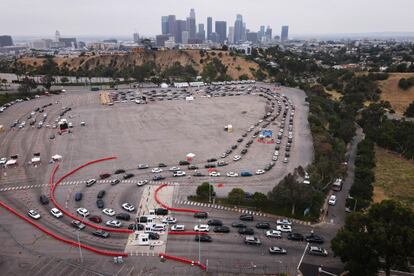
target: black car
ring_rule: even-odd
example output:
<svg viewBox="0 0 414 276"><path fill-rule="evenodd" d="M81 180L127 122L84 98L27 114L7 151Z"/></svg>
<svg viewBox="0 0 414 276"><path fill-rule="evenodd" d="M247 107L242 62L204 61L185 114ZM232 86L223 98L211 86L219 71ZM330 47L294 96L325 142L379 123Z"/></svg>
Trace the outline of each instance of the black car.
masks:
<svg viewBox="0 0 414 276"><path fill-rule="evenodd" d="M115 180L111 180L110 184L113 185L115 185L121 182L120 181L119 179L113 179Z"/></svg>
<svg viewBox="0 0 414 276"><path fill-rule="evenodd" d="M208 218L208 213L206 212L196 212L198 213L194 213L194 217L197 218L205 219Z"/></svg>
<svg viewBox="0 0 414 276"><path fill-rule="evenodd" d="M243 228L239 228L238 233L242 235L254 235L254 229L247 227Z"/></svg>
<svg viewBox="0 0 414 276"><path fill-rule="evenodd" d="M204 177L205 175L203 173L199 172L195 172L193 175L193 176L198 177Z"/></svg>
<svg viewBox="0 0 414 276"><path fill-rule="evenodd" d="M188 168L190 170L197 170L198 168L198 166L194 165L189 165Z"/></svg>
<svg viewBox="0 0 414 276"><path fill-rule="evenodd" d="M216 166L216 164L214 163L209 163L204 166L206 168L215 168Z"/></svg>
<svg viewBox="0 0 414 276"><path fill-rule="evenodd" d="M260 222L256 224L256 228L261 229L270 229L270 223L266 222Z"/></svg>
<svg viewBox="0 0 414 276"><path fill-rule="evenodd" d="M137 217L136 220L138 223L147 223L148 219L148 217L146 216L139 216L141 217Z"/></svg>
<svg viewBox="0 0 414 276"><path fill-rule="evenodd" d="M166 167L167 167L167 165L163 163L159 163L158 166L159 168Z"/></svg>
<svg viewBox="0 0 414 276"><path fill-rule="evenodd" d="M213 228L213 232L220 233L228 233L230 232L230 228L226 226L216 226Z"/></svg>
<svg viewBox="0 0 414 276"><path fill-rule="evenodd" d="M241 135L243 136L241 137L246 137L247 135L247 133L245 133Z"/></svg>
<svg viewBox="0 0 414 276"><path fill-rule="evenodd" d="M125 170L123 169L118 169L113 173L116 174L120 174L125 173Z"/></svg>
<svg viewBox="0 0 414 276"><path fill-rule="evenodd" d="M158 215L163 216L168 215L168 209L162 208L159 208L155 209L155 215Z"/></svg>
<svg viewBox="0 0 414 276"><path fill-rule="evenodd" d="M164 179L166 178L164 176L160 175L156 175L153 177L153 181L165 180Z"/></svg>
<svg viewBox="0 0 414 276"><path fill-rule="evenodd" d="M144 224L130 224L128 227L129 230L139 231L144 230L145 226Z"/></svg>
<svg viewBox="0 0 414 276"><path fill-rule="evenodd" d="M130 220L130 215L126 213L119 213L116 215L116 219L128 221Z"/></svg>
<svg viewBox="0 0 414 276"><path fill-rule="evenodd" d="M196 235L195 237L195 241L206 242L212 242L212 240L211 236L204 234L206 235Z"/></svg>
<svg viewBox="0 0 414 276"><path fill-rule="evenodd" d="M223 224L221 220L216 219L212 219L208 221L207 224L211 226L222 226Z"/></svg>
<svg viewBox="0 0 414 276"><path fill-rule="evenodd" d="M49 204L49 199L46 195L41 195L40 198L41 205L42 204L44 205Z"/></svg>
<svg viewBox="0 0 414 276"><path fill-rule="evenodd" d="M238 228L245 228L248 227L244 224L239 222L234 222L230 225L233 227Z"/></svg>
<svg viewBox="0 0 414 276"><path fill-rule="evenodd" d="M207 160L208 163L212 162L216 162L218 160L215 158L211 158Z"/></svg>
<svg viewBox="0 0 414 276"><path fill-rule="evenodd" d="M244 214L240 215L239 219L245 221L253 221L254 219L253 215L247 214Z"/></svg>
<svg viewBox="0 0 414 276"><path fill-rule="evenodd" d="M100 208L100 209L104 208L104 201L102 199L98 199L96 202L98 208Z"/></svg>
<svg viewBox="0 0 414 276"><path fill-rule="evenodd" d="M248 150L247 149L243 149L241 152L241 154L246 154Z"/></svg>
<svg viewBox="0 0 414 276"><path fill-rule="evenodd" d="M77 220L72 220L71 223L72 226L80 230L84 229L86 226L84 224Z"/></svg>
<svg viewBox="0 0 414 276"><path fill-rule="evenodd" d="M128 179L134 177L134 174L130 173L123 175L123 179Z"/></svg>
<svg viewBox="0 0 414 276"><path fill-rule="evenodd" d="M244 140L241 138L240 138L236 141L239 143L240 143Z"/></svg>
<svg viewBox="0 0 414 276"><path fill-rule="evenodd" d="M299 233L289 233L287 237L290 240L299 241L303 241L304 239L303 235Z"/></svg>
<svg viewBox="0 0 414 276"><path fill-rule="evenodd" d="M233 145L231 148L234 150L237 149L237 145Z"/></svg>
<svg viewBox="0 0 414 276"><path fill-rule="evenodd" d="M322 237L315 234L312 234L308 236L307 235L305 240L310 243L315 243L320 244L324 243L324 239Z"/></svg>
<svg viewBox="0 0 414 276"><path fill-rule="evenodd" d="M97 230L92 233L95 237L96 236L103 238L108 238L110 235L111 234L102 230Z"/></svg>
<svg viewBox="0 0 414 276"><path fill-rule="evenodd" d="M97 198L100 199L104 197L106 193L106 191L104 190L102 190L98 192Z"/></svg>
<svg viewBox="0 0 414 276"><path fill-rule="evenodd" d="M184 160L185 161L179 161L179 165L189 165L190 163L189 162Z"/></svg>
<svg viewBox="0 0 414 276"><path fill-rule="evenodd" d="M148 232L149 238L151 240L157 240L161 237L160 236L158 233L152 232Z"/></svg>
<svg viewBox="0 0 414 276"><path fill-rule="evenodd" d="M232 153L232 150L228 149L230 150L226 150L226 154L228 154Z"/></svg>

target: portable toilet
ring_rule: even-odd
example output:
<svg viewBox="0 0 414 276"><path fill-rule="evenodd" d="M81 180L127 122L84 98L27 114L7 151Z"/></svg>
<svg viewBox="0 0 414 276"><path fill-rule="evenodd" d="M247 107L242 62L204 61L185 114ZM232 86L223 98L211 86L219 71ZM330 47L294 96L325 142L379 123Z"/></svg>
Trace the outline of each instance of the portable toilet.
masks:
<svg viewBox="0 0 414 276"><path fill-rule="evenodd" d="M234 130L233 129L232 125L228 125L227 128L228 133L230 133Z"/></svg>

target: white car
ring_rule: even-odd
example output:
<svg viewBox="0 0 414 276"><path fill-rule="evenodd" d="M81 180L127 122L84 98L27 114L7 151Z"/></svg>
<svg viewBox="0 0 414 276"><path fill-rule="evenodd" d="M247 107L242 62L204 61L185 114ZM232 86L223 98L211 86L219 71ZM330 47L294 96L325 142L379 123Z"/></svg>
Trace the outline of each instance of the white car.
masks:
<svg viewBox="0 0 414 276"><path fill-rule="evenodd" d="M211 172L210 171L209 176L215 177L219 177L220 175L220 173L218 172L213 172L215 171Z"/></svg>
<svg viewBox="0 0 414 276"><path fill-rule="evenodd" d="M259 169L256 171L256 175L260 175L265 173L265 171L261 169Z"/></svg>
<svg viewBox="0 0 414 276"><path fill-rule="evenodd" d="M86 181L86 186L89 187L96 183L98 181L95 179L90 179Z"/></svg>
<svg viewBox="0 0 414 276"><path fill-rule="evenodd" d="M187 174L183 171L175 171L173 175L175 177L181 177L186 175Z"/></svg>
<svg viewBox="0 0 414 276"><path fill-rule="evenodd" d="M222 158L226 158L227 157L227 153L223 153L219 156Z"/></svg>
<svg viewBox="0 0 414 276"><path fill-rule="evenodd" d="M28 213L28 214L31 218L36 219L34 220L40 219L41 216L40 215L37 211L33 210L29 210Z"/></svg>
<svg viewBox="0 0 414 276"><path fill-rule="evenodd" d="M210 228L209 229L209 225L205 225L201 224L202 225L197 225L194 227L194 231L199 232L209 232Z"/></svg>
<svg viewBox="0 0 414 276"><path fill-rule="evenodd" d="M176 166L172 167L168 170L175 172L176 171L180 171L180 168L178 167L174 167Z"/></svg>
<svg viewBox="0 0 414 276"><path fill-rule="evenodd" d="M4 158L4 157L0 159L0 165L2 165L6 164L7 160L7 158Z"/></svg>
<svg viewBox="0 0 414 276"><path fill-rule="evenodd" d="M281 231L275 230L269 230L265 232L266 237L273 238L282 238Z"/></svg>
<svg viewBox="0 0 414 276"><path fill-rule="evenodd" d="M278 156L274 155L272 158L272 161L278 161Z"/></svg>
<svg viewBox="0 0 414 276"><path fill-rule="evenodd" d="M185 225L175 225L171 226L170 230L173 231L185 231Z"/></svg>
<svg viewBox="0 0 414 276"><path fill-rule="evenodd" d="M167 217L163 219L162 218L162 222L166 224L175 224L177 222L176 218L172 217Z"/></svg>
<svg viewBox="0 0 414 276"><path fill-rule="evenodd" d="M276 223L279 225L292 225L292 222L289 220L285 218L281 219L277 219Z"/></svg>
<svg viewBox="0 0 414 276"><path fill-rule="evenodd" d="M277 225L276 230L283 232L287 232L291 233L292 231L292 227L289 225Z"/></svg>
<svg viewBox="0 0 414 276"><path fill-rule="evenodd" d="M84 217L87 217L89 215L89 211L85 208L81 208L83 207L79 208L78 207L77 212L78 214Z"/></svg>
<svg viewBox="0 0 414 276"><path fill-rule="evenodd" d="M232 172L228 172L227 175L227 177L237 177L238 175L238 173L234 172L230 171Z"/></svg>
<svg viewBox="0 0 414 276"><path fill-rule="evenodd" d="M148 184L148 180L141 180L137 182L137 186L143 186L147 184Z"/></svg>
<svg viewBox="0 0 414 276"><path fill-rule="evenodd" d="M161 168L155 167L157 168L153 168L152 171L151 169L152 173L159 173L163 171Z"/></svg>
<svg viewBox="0 0 414 276"><path fill-rule="evenodd" d="M130 212L134 211L135 209L135 208L132 204L128 203L123 203L122 206L122 208Z"/></svg>
<svg viewBox="0 0 414 276"><path fill-rule="evenodd" d="M57 218L59 218L63 217L63 214L60 210L56 208L52 208L50 212L51 212L51 214Z"/></svg>
<svg viewBox="0 0 414 276"><path fill-rule="evenodd" d="M241 158L241 156L237 155L236 154L233 158L234 161L239 161Z"/></svg>
<svg viewBox="0 0 414 276"><path fill-rule="evenodd" d="M116 220L110 220L112 221L108 221L107 220L106 225L112 227L119 228L123 225L122 224L120 221Z"/></svg>
<svg viewBox="0 0 414 276"><path fill-rule="evenodd" d="M335 195L331 195L328 201L328 204L333 206L337 203L336 202L337 199Z"/></svg>
<svg viewBox="0 0 414 276"><path fill-rule="evenodd" d="M283 163L288 163L288 158L285 157L283 161Z"/></svg>
<svg viewBox="0 0 414 276"><path fill-rule="evenodd" d="M114 210L109 208L106 208L101 211L106 215L110 216L114 216L115 215L115 211Z"/></svg>
<svg viewBox="0 0 414 276"><path fill-rule="evenodd" d="M279 151L277 149L274 153L274 156L279 156Z"/></svg>

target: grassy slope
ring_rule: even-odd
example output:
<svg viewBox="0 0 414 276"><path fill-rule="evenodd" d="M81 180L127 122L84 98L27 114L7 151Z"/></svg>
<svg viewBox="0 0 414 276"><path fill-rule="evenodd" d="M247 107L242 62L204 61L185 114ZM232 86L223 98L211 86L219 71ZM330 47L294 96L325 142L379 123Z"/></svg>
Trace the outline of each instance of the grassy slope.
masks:
<svg viewBox="0 0 414 276"><path fill-rule="evenodd" d="M394 153L376 146L376 163L375 174L376 182L374 185L374 202L378 202L383 199L390 198L398 200L414 208L414 162L405 159Z"/></svg>
<svg viewBox="0 0 414 276"><path fill-rule="evenodd" d="M402 115L406 109L409 104L414 101L414 86L407 90L403 90L398 87L398 83L401 78L405 78L414 77L414 73L391 73L388 79L384 81L379 81L379 84L382 91L381 96L381 100L389 101L395 110L397 114Z"/></svg>

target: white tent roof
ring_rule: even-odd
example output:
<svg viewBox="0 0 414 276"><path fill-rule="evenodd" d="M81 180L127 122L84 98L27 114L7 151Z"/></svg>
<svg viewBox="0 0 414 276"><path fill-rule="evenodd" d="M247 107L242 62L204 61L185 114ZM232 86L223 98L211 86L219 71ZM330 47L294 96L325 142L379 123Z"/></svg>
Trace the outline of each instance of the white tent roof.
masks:
<svg viewBox="0 0 414 276"><path fill-rule="evenodd" d="M194 153L189 153L185 156L188 158L192 158L196 156Z"/></svg>
<svg viewBox="0 0 414 276"><path fill-rule="evenodd" d="M33 157L31 160L32 163L37 163L41 161L40 157Z"/></svg>
<svg viewBox="0 0 414 276"><path fill-rule="evenodd" d="M52 159L57 160L62 159L62 156L57 154L55 155L54 156L53 154Z"/></svg>
<svg viewBox="0 0 414 276"><path fill-rule="evenodd" d="M6 166L11 165L15 165L17 162L17 160L13 159L11 159L6 162Z"/></svg>

